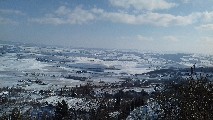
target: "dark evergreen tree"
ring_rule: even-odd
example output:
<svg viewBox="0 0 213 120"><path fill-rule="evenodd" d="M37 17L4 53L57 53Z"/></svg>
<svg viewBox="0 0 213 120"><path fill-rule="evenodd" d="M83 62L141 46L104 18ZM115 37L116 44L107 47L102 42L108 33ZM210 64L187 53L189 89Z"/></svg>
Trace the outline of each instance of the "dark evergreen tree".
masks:
<svg viewBox="0 0 213 120"><path fill-rule="evenodd" d="M21 120L21 114L19 109L15 107L12 111L11 118L11 120Z"/></svg>
<svg viewBox="0 0 213 120"><path fill-rule="evenodd" d="M64 95L63 94L63 88L61 88L60 92L60 96Z"/></svg>
<svg viewBox="0 0 213 120"><path fill-rule="evenodd" d="M192 66L191 69L191 75L193 75L194 71Z"/></svg>
<svg viewBox="0 0 213 120"><path fill-rule="evenodd" d="M63 99L61 103L59 101L56 106L55 117L56 120L67 119L69 117L68 114L68 105L67 104Z"/></svg>
<svg viewBox="0 0 213 120"><path fill-rule="evenodd" d="M9 120L9 115L5 114L7 113L5 111L0 118L0 120Z"/></svg>
<svg viewBox="0 0 213 120"><path fill-rule="evenodd" d="M55 119L58 120L63 118L62 113L63 115L62 110L62 104L58 101L58 102L56 106L55 115Z"/></svg>
<svg viewBox="0 0 213 120"><path fill-rule="evenodd" d="M44 111L42 114L42 115L41 119L44 120L52 120L51 116L48 116L48 113Z"/></svg>
<svg viewBox="0 0 213 120"><path fill-rule="evenodd" d="M131 111L134 110L135 106L135 104L134 99L131 103L130 109Z"/></svg>
<svg viewBox="0 0 213 120"><path fill-rule="evenodd" d="M125 115L124 119L125 118L129 115L131 111L130 108L130 104L127 104L125 108L124 117Z"/></svg>
<svg viewBox="0 0 213 120"><path fill-rule="evenodd" d="M68 104L64 101L66 100L62 100L62 116L68 116Z"/></svg>
<svg viewBox="0 0 213 120"><path fill-rule="evenodd" d="M119 95L118 97L116 97L115 108L117 111L120 107L120 105L121 99Z"/></svg>

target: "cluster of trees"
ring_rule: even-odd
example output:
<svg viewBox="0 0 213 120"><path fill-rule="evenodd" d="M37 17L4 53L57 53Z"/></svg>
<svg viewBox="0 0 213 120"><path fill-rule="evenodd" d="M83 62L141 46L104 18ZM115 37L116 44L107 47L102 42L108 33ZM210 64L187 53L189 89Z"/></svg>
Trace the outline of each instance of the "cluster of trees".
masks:
<svg viewBox="0 0 213 120"><path fill-rule="evenodd" d="M173 119L178 119L189 120L193 119L206 120L213 120L213 83L207 79L195 80L190 80L180 81L177 83L174 82L165 84L164 90L154 92L151 97L154 97L153 102L155 103L155 107L154 112L158 114L158 119L168 120ZM135 97L134 99L130 99L124 98L124 93L120 91L115 98L115 103L113 103L113 109L105 105L100 106L98 109L90 111L86 113L82 112L79 113L74 110L69 109L67 103L63 100L57 103L55 107L55 111L54 116L50 118L50 117L44 114L41 118L45 120L49 119L64 120L74 119L82 114L85 118L90 119L111 119L108 113L117 112L118 110L119 114L116 119L125 119L130 113L132 111L137 108L146 104L144 100L144 97L141 93L141 97ZM18 108L14 108L10 115L3 114L0 120L9 120L7 119L15 120L19 120L23 118L23 116Z"/></svg>
<svg viewBox="0 0 213 120"><path fill-rule="evenodd" d="M12 111L12 113L8 115L6 113L2 113L4 114L0 117L0 120L21 120L22 119L22 115L19 109L18 108L14 108Z"/></svg>
<svg viewBox="0 0 213 120"><path fill-rule="evenodd" d="M148 94L144 91L140 91L142 92L137 94L134 92L124 92L121 90L113 96L113 99L115 99L115 103L111 102L111 106L107 97L103 99L107 102L101 102L100 108L96 111L97 114L93 118L103 119L107 119L111 120L112 118L113 117L109 116L109 113L118 112L120 112L119 113L116 118L117 119L126 119L128 115L129 115L131 111L138 107L142 106L147 103L145 103L145 96Z"/></svg>
<svg viewBox="0 0 213 120"><path fill-rule="evenodd" d="M68 106L66 102L63 100L61 101L63 102L59 102L59 100L56 106L55 115L55 119L58 120L68 120L70 117L68 110Z"/></svg>
<svg viewBox="0 0 213 120"><path fill-rule="evenodd" d="M213 118L213 83L211 82L206 79L196 80L191 80L193 79L189 80L183 81L177 84L176 83L166 84L164 90L156 92L155 95L155 99L154 99L156 103L159 108L154 112L157 112L159 116L158 115L159 119L168 120L173 119L192 120L190 119L203 120L212 120Z"/></svg>
<svg viewBox="0 0 213 120"><path fill-rule="evenodd" d="M31 116L31 112L29 112L22 114L20 110L19 109L15 107L12 111L11 114L9 114L3 113L3 114L0 118L0 120L33 120L31 119L40 120L38 119L45 120L68 120L72 119L72 118L69 111L67 103L63 100L61 101L63 102L58 102L56 106L55 107L55 111L54 116L52 116L48 115L44 110L41 115L37 114L37 116Z"/></svg>
<svg viewBox="0 0 213 120"><path fill-rule="evenodd" d="M58 120L59 119L66 120L79 118L94 119L111 119L109 115L109 113L116 112L116 111L120 113L119 117L124 119L129 115L130 111L131 111L137 107L144 105L144 97L148 94L144 91L139 92L141 93L137 93L133 91L127 92L123 92L121 89L117 94L109 98L100 98L104 100L99 103L103 105L101 106L100 106L96 109L92 109L89 111L81 111L77 110L77 111L68 107L68 105L65 100L60 101L55 105L57 106L52 106L51 108L47 108L53 110L53 113L46 113L46 111L41 109L41 107L37 112L34 111L32 116L32 111L33 109L26 113L21 113L17 108L13 110L12 114L10 115L9 115L5 113L0 119L5 120L11 119L14 118L18 120L19 119L31 119L33 118L38 119L42 118L44 120L48 120L54 119ZM87 86L82 86L75 90L76 93L84 95L90 95L92 89L91 86L85 85ZM111 99L115 99L115 102L109 100ZM63 88L60 92L64 93ZM67 91L71 93L73 92L69 91Z"/></svg>
<svg viewBox="0 0 213 120"><path fill-rule="evenodd" d="M111 108L104 105L102 105L97 109L91 109L89 112L77 111L70 109L69 109L67 104L63 99L62 102L58 102L56 106L55 115L54 119L59 120L67 120L81 118L89 119L93 120L106 119L112 119L109 115L109 113L118 111L119 112L119 116L118 114L117 119L124 119L129 115L131 111L140 106L143 106L145 103L143 97L139 97L129 101L123 101L122 102L121 97L117 97L116 100L116 101L113 106L115 107L113 108Z"/></svg>

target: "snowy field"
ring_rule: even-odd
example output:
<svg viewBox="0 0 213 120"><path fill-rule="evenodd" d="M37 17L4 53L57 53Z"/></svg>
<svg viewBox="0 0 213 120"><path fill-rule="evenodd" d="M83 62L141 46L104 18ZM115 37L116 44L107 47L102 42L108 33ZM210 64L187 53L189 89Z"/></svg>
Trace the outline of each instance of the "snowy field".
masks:
<svg viewBox="0 0 213 120"><path fill-rule="evenodd" d="M51 47L28 46L20 45L11 45L1 44L0 47L1 52L0 57L0 87L13 86L18 84L23 86L27 89L31 89L48 88L52 86L77 86L86 84L85 80L79 79L86 77L88 81L92 81L97 83L101 81L106 83L110 83L122 81L120 77L124 76L128 76L138 74L146 73L151 71L173 67L174 68L186 68L190 67L195 64L199 67L213 67L213 58L211 55L189 54L180 53L174 54L150 53L138 52L140 51L132 52L134 51L129 52L120 50L114 50L78 49ZM18 80L40 80L47 84L47 85L30 84L26 85L25 83L19 83ZM74 79L67 79L64 77L69 75L76 78ZM84 71L84 73L79 73L79 71Z"/></svg>

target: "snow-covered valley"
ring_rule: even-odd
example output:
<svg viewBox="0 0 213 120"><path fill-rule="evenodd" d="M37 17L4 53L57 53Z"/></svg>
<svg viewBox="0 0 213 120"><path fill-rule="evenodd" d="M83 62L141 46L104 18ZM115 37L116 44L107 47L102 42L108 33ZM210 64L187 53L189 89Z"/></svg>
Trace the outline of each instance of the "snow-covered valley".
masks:
<svg viewBox="0 0 213 120"><path fill-rule="evenodd" d="M120 50L98 49L69 48L36 46L13 44L0 44L0 95L1 99L0 104L0 116L2 116L4 112L10 114L12 109L19 106L22 113L26 113L26 111L30 111L35 118L39 113L38 109L42 110L44 106L50 104L54 106L60 101L65 100L70 108L75 111L86 111L85 115L91 113L91 110L98 110L104 104L108 105L109 108L113 107L113 110L109 111L109 115L120 114L118 110L114 110L114 104L118 99L117 94L121 94L121 92L127 96L137 96L144 93L150 94L157 90L156 86L161 85L165 81L173 80L177 78L188 79L190 73L190 69L193 65L197 67L196 72L204 75L208 75L211 80L213 77L213 73L212 69L213 65L213 56L209 55L182 53L165 54L148 52ZM122 104L126 105L128 100L133 101L132 97L122 98ZM33 106L30 104L39 104L37 107ZM50 109L54 111L55 108L47 108ZM15 101L15 103L9 102L7 101ZM8 109L7 105L12 105ZM54 114L54 112L49 114Z"/></svg>

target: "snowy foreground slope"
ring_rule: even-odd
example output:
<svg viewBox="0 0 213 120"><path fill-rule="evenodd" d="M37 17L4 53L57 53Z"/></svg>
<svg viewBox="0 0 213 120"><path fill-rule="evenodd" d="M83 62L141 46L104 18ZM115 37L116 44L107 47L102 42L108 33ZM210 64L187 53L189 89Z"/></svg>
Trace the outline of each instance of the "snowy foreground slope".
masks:
<svg viewBox="0 0 213 120"><path fill-rule="evenodd" d="M212 70L213 64L213 55L190 54L180 53L167 54L147 52L120 50L97 49L69 48L27 45L23 44L0 44L0 108L0 116L2 116L5 111L9 115L14 107L20 106L21 113L31 112L33 116L37 116L44 106L50 104L54 107L50 110L54 111L55 107L59 101L65 100L67 103L70 110L80 112L84 117L86 113L89 114L95 110L103 110L107 105L109 116L117 118L117 116L121 114L122 109L127 109L128 102L133 102L136 98L146 100L146 97L140 98L140 96L146 93L149 94L157 90L157 86L161 86L161 81L171 80L177 78L185 78L189 77L190 69L194 64L199 69L195 69L201 74L208 74L210 78L213 78ZM132 113L143 112L151 112L148 106L142 106L132 112ZM124 108L116 107L117 101L120 101L119 105L123 104ZM132 114L126 119L134 119L134 114ZM148 114L152 116L142 116L145 117L156 117L150 113ZM36 103L40 104L37 107L31 105ZM50 115L54 116L54 112L49 114L52 114ZM201 68L205 68L205 71ZM14 101L14 103L9 102Z"/></svg>

